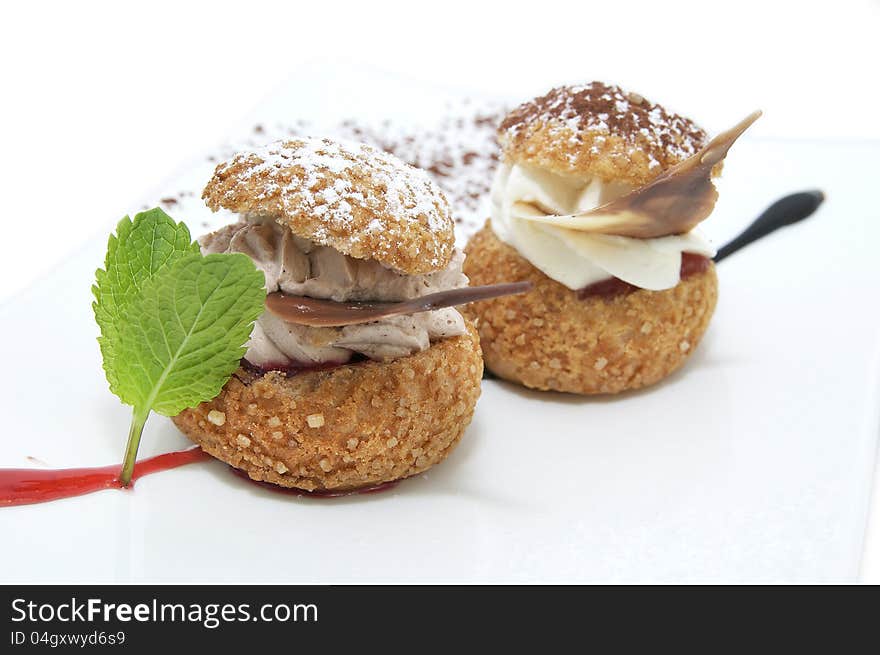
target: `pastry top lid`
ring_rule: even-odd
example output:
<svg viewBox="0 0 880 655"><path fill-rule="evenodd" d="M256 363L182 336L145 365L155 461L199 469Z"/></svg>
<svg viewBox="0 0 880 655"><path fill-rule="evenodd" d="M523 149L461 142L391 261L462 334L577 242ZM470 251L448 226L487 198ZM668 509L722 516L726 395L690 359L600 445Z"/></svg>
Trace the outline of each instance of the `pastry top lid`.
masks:
<svg viewBox="0 0 880 655"><path fill-rule="evenodd" d="M707 133L689 119L670 112L636 94L597 81L583 85L556 87L545 95L526 102L509 113L500 125L499 138L507 162L531 165L565 175L600 177L604 182L623 181L636 186L645 184L662 172L696 153L707 141Z"/></svg>
<svg viewBox="0 0 880 655"><path fill-rule="evenodd" d="M391 155L364 144L316 138L294 138L237 154L228 161L218 165L202 196L213 211L223 208L241 214L270 216L299 236L318 244L328 246L357 259L373 259L401 273L410 275L423 274L445 268L451 259L454 247L453 221L447 199L425 172L408 165Z"/></svg>

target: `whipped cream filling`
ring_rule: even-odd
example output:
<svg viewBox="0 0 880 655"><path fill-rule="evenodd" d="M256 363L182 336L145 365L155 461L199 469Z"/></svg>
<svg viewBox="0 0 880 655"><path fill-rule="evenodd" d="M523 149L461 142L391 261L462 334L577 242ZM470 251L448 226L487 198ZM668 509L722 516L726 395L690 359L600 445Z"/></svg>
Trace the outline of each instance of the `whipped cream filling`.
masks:
<svg viewBox="0 0 880 655"><path fill-rule="evenodd" d="M398 273L374 261L355 259L329 247L316 245L295 235L269 217L249 217L199 239L202 253L245 253L265 275L267 292L281 291L291 294L338 301L399 301L467 285L469 279L462 273L463 253L457 248L449 265L444 269L430 274L409 276ZM257 367L302 366L348 362L356 352L374 360L387 361L427 349L432 341L465 333L464 319L454 307L410 315L390 317L371 323L341 327L317 328L289 323L266 311L258 318L247 346L246 359Z"/></svg>
<svg viewBox="0 0 880 655"><path fill-rule="evenodd" d="M564 176L527 166L506 163L499 166L492 188L492 227L498 238L512 246L533 265L549 277L574 290L614 277L644 289L657 290L672 288L680 282L681 253L686 252L713 257L716 251L700 231L693 230L685 234L646 239L583 232L528 220L529 215L554 215L563 216L593 209L631 191L633 187L621 182L604 183L597 178L587 179Z"/></svg>

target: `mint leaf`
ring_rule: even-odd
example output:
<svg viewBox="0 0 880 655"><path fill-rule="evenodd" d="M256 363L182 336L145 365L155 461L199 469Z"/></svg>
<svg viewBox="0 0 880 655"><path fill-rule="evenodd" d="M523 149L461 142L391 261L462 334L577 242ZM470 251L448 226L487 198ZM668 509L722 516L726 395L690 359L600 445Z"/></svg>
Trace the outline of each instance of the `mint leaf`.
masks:
<svg viewBox="0 0 880 655"><path fill-rule="evenodd" d="M113 367L108 367L106 363L117 359L113 348L118 342L117 330L122 312L131 300L137 297L144 282L183 255L199 252L198 244L192 242L188 228L182 223L177 223L160 208L136 214L133 222L127 215L118 223L116 235L110 235L104 268L96 270L96 284L91 288L96 300L92 305L96 320L101 330L99 341L105 365L105 372L112 392L118 396L118 381Z"/></svg>
<svg viewBox="0 0 880 655"><path fill-rule="evenodd" d="M265 298L264 276L244 254L214 254L202 257L197 243L191 243L189 230L158 208L137 214L133 221L125 217L109 240L104 269L97 270L93 308L101 333L99 339L106 376L112 392L134 410L120 482L127 485L130 481L143 428L151 411L171 416L215 397L238 366L255 320L263 310Z"/></svg>
<svg viewBox="0 0 880 655"><path fill-rule="evenodd" d="M263 310L265 277L245 254L214 255L186 255L144 284L139 298L124 310L120 327L118 351L122 365L117 372L120 399L136 408L147 407L165 416L173 416L188 408L215 397L239 365L255 320Z"/></svg>

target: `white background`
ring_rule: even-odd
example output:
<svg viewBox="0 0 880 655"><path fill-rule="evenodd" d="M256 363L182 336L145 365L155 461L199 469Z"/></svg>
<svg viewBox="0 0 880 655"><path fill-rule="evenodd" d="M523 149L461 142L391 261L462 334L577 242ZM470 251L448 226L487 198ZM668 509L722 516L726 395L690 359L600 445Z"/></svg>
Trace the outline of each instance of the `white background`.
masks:
<svg viewBox="0 0 880 655"><path fill-rule="evenodd" d="M0 300L12 297L88 239L103 233L184 160L215 146L245 114L292 73L317 58L351 60L441 84L528 97L558 83L597 79L619 83L687 114L714 132L759 106L766 115L753 129L756 136L790 139L880 140L877 32L880 25L879 2L692 2L608 3L566 2L332 2L315 3L235 2L177 2L142 3L18 3L0 16L0 130L4 252L0 260ZM880 549L880 504L875 500L868 549ZM862 572L865 580L880 581L880 562L869 553Z"/></svg>
<svg viewBox="0 0 880 655"><path fill-rule="evenodd" d="M528 96L562 82L598 79L620 83L697 119L711 131L724 128L758 106L766 113L751 133L755 136L863 139L880 138L877 29L880 25L880 5L875 1L797 2L552 2L330 2L154 2L147 3L94 2L5 4L0 25L0 133L5 242L12 245L0 260L0 299L22 288L83 241L109 225L186 158L214 147L233 125L291 73L316 58L343 58L442 84Z"/></svg>

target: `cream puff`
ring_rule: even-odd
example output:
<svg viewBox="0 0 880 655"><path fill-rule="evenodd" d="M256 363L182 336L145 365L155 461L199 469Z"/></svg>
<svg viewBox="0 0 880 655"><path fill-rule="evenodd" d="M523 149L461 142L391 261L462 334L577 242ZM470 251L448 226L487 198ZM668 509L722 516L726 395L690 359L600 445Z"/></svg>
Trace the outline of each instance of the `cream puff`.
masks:
<svg viewBox="0 0 880 655"><path fill-rule="evenodd" d="M733 141L757 118L757 114L711 141L704 130L690 120L617 87L595 82L586 85L559 87L514 109L498 128L503 160L492 186L492 217L467 245L464 271L474 285L510 279L532 280L532 292L471 305L465 311L476 323L487 369L498 376L531 388L586 394L610 394L654 384L679 368L696 349L713 315L718 293L713 247L696 225L710 213L717 195L711 181Z"/></svg>
<svg viewBox="0 0 880 655"><path fill-rule="evenodd" d="M241 367L215 399L179 414L173 421L192 440L215 457L247 473L252 479L309 491L344 491L368 487L418 474L444 459L460 440L473 415L483 369L478 339L473 325L452 307L351 325L319 327L290 323L267 309L256 323ZM452 217L447 200L425 173L367 145L312 138L296 138L239 154L217 167L202 196L214 212L222 208L238 215L238 221L200 239L203 252L243 252L265 273L267 291L342 302L399 301L467 286L462 253L455 248Z"/></svg>

